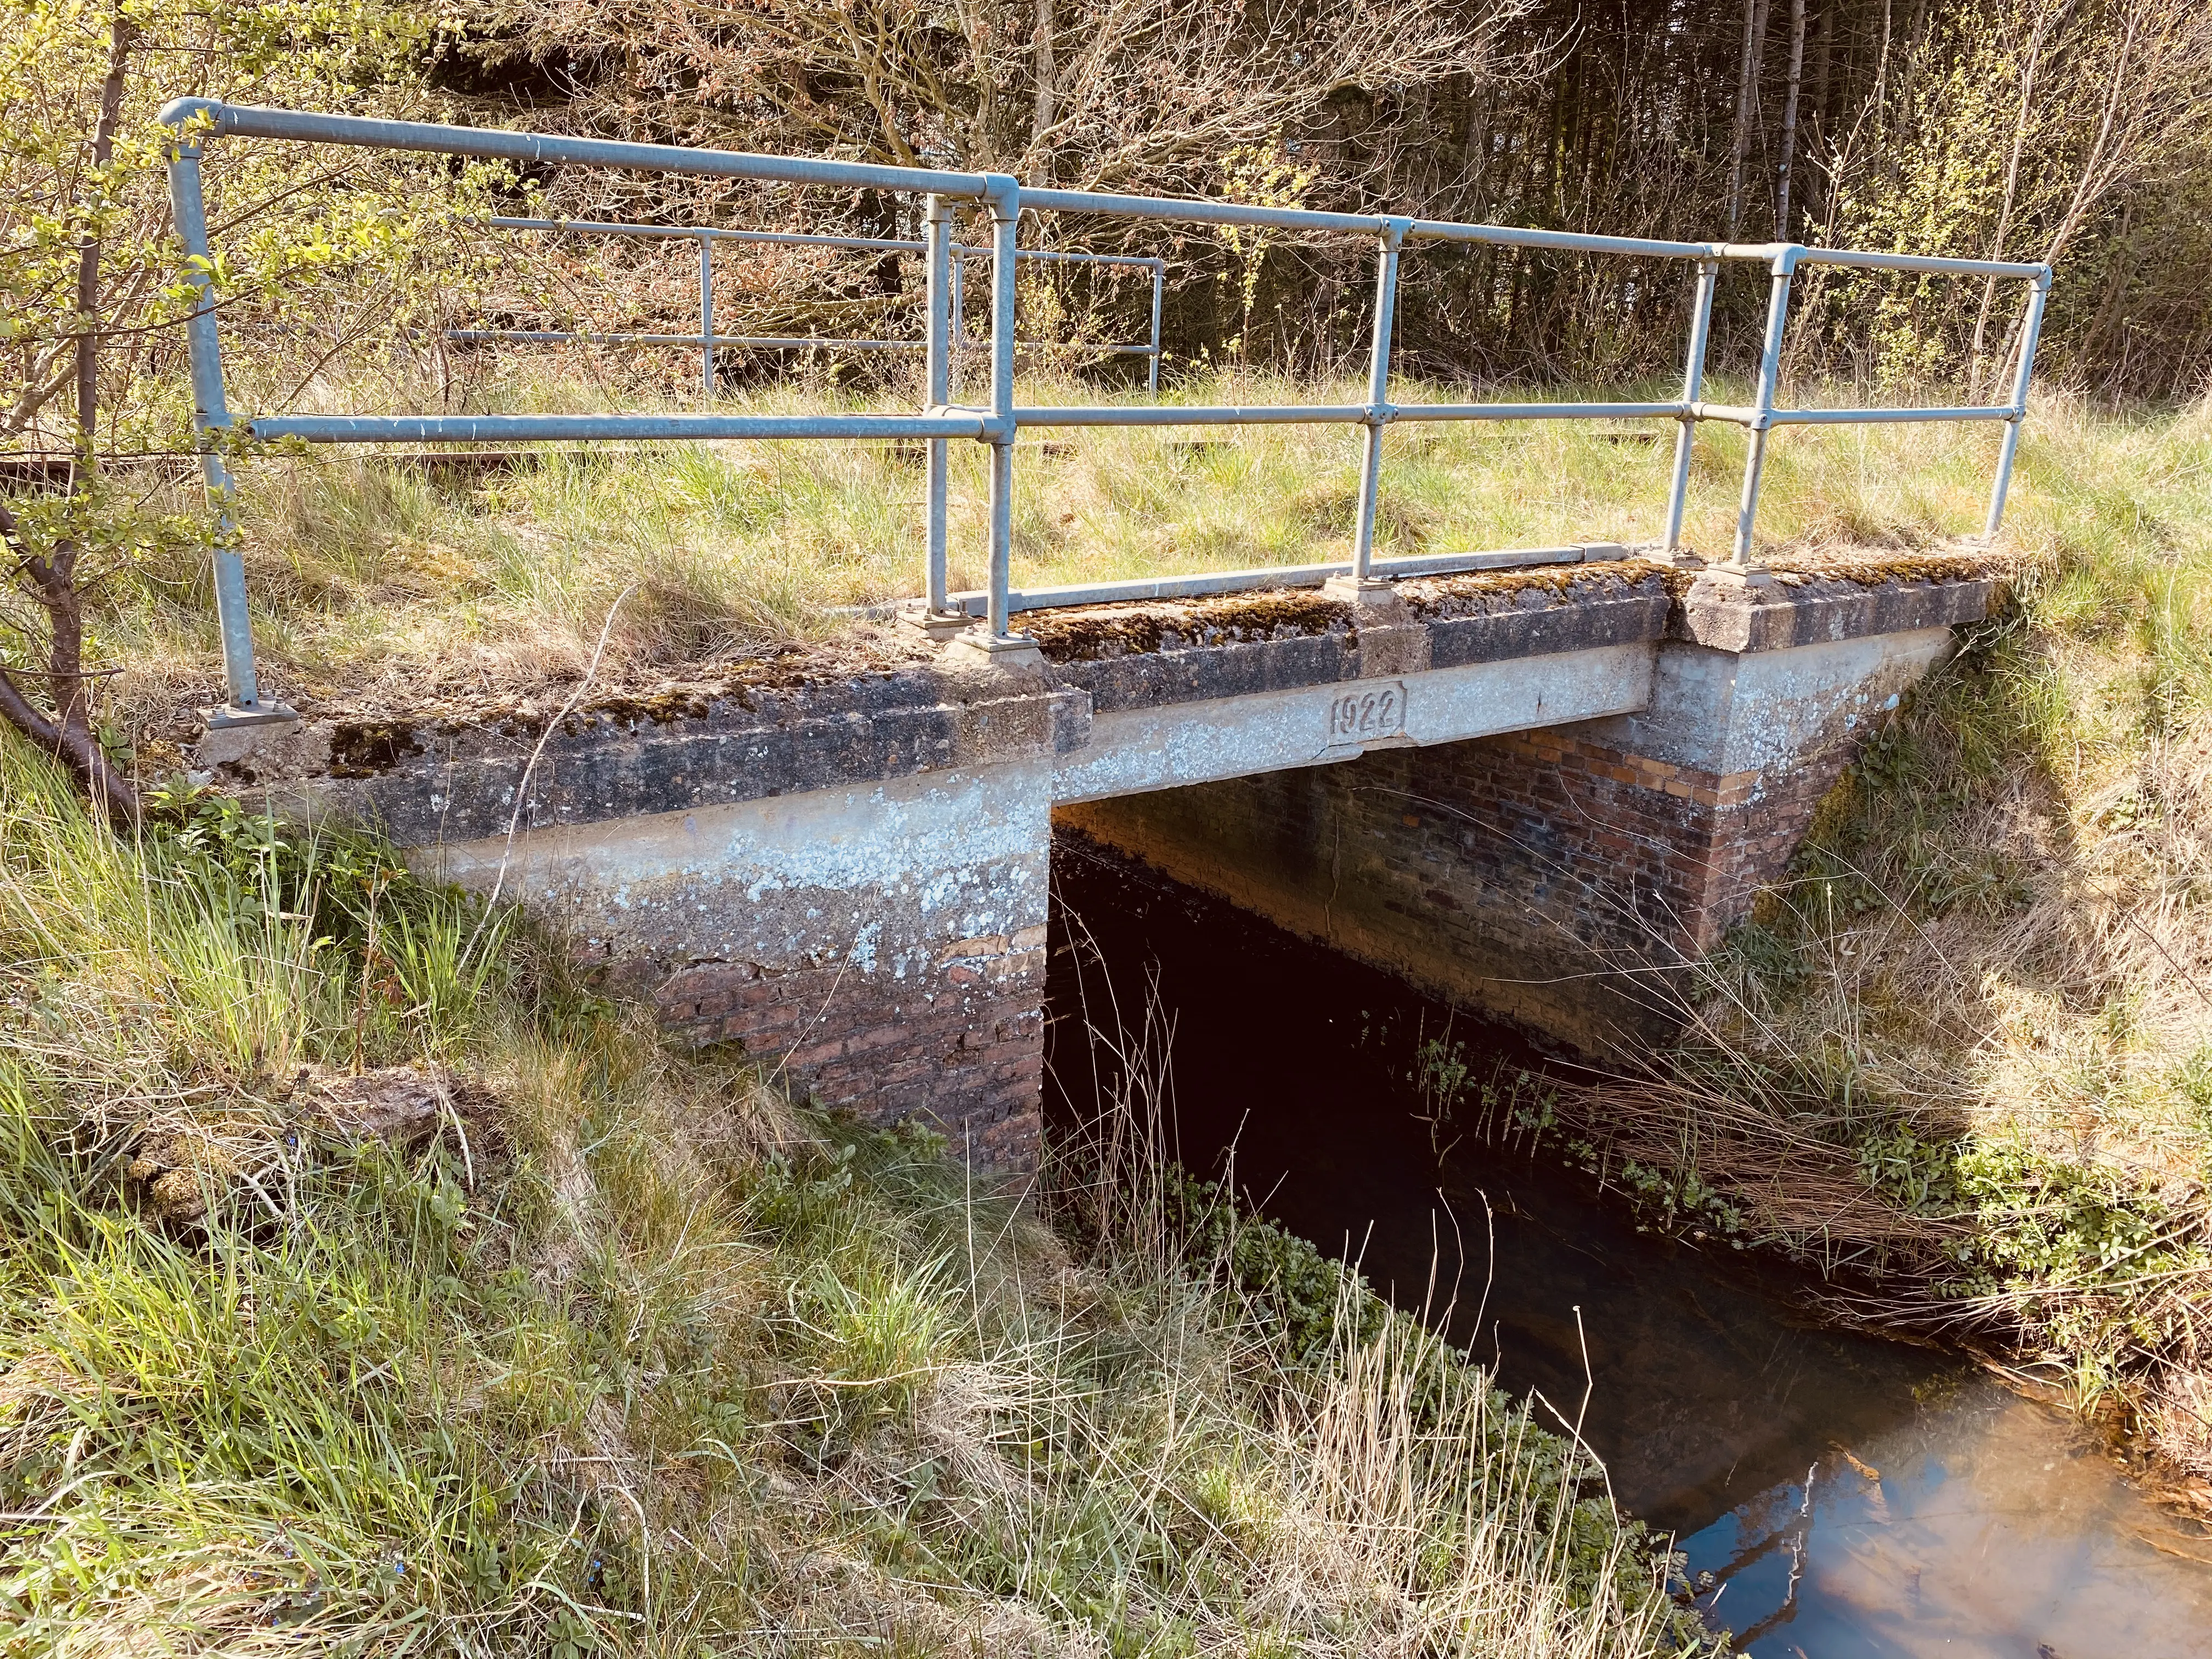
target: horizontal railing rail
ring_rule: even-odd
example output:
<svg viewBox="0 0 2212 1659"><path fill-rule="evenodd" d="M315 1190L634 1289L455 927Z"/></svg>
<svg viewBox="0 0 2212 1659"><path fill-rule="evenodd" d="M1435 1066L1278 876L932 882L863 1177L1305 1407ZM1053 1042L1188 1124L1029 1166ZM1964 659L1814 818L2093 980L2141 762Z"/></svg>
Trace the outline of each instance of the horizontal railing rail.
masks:
<svg viewBox="0 0 2212 1659"><path fill-rule="evenodd" d="M718 386L715 353L720 349L817 349L927 351L928 340L816 336L742 336L715 333L714 247L717 242L816 246L870 252L927 254L927 241L844 235L497 216L488 222L498 229L668 240L696 240L699 246L700 331L695 335L616 331L447 328L441 337L458 343L584 343L611 346L696 347L702 351L702 392L711 399ZM1159 257L1016 248L1016 260L1144 269L1151 277L1150 335L1146 343L1021 342L1024 350L1057 350L1101 356L1141 356L1149 358L1148 390L1157 394L1162 352L1160 336L1166 261ZM988 255L990 251L953 244L953 330L956 348L963 340L958 261Z"/></svg>
<svg viewBox="0 0 2212 1659"><path fill-rule="evenodd" d="M185 98L161 112L173 135L168 173L173 216L200 300L186 326L204 473L220 521L213 559L229 702L222 720L286 718L260 701L222 433L240 428L252 438L391 444L683 440L921 440L928 447L922 619L959 624L980 609L983 625L966 636L986 653L1033 651L1009 626L1017 608L1212 592L1343 575L1357 598L1389 578L1562 560L1577 549L1504 550L1378 561L1374 541L1383 434L1397 422L1582 420L1674 422L1677 433L1660 556L1678 557L1696 428L1710 420L1747 428L1746 460L1730 554L1715 572L1752 580L1756 511L1772 430L1790 425L1984 421L2004 424L1982 533L1998 531L2018 449L2051 270L2043 264L1774 244L1679 241L1188 199L1029 188L1011 176L605 141L270 109ZM873 190L920 197L924 229L926 406L915 414L803 415L233 416L227 410L200 168L203 144L226 136L716 178ZM1015 402L1017 262L1023 258L1121 261L1119 257L1018 248L1015 228L1024 210L1367 237L1376 243L1375 307L1364 400L1331 404L1024 406ZM1240 571L1024 592L1018 607L1010 580L1014 447L1023 428L1237 426L1279 423L1356 424L1365 434L1349 561L1294 570ZM1389 392L1398 273L1408 242L1486 246L1684 262L1694 271L1681 397L1664 402L1393 403ZM1795 274L1809 264L2027 283L2003 404L1943 408L1788 409L1777 403L1783 347ZM1770 281L1759 363L1748 404L1708 403L1702 395L1718 273L1729 263L1765 268ZM988 445L988 586L979 596L947 591L947 444L958 438ZM973 348L988 355L988 400L976 405L953 400L953 359L967 344L957 274L969 258L989 259L988 328ZM955 248L950 222L957 203L978 204L991 220L989 248ZM781 241L797 234L641 226L653 234ZM655 337L654 343L698 344L710 357L717 340L703 305L701 336ZM1163 262L1155 264L1153 362L1156 385Z"/></svg>

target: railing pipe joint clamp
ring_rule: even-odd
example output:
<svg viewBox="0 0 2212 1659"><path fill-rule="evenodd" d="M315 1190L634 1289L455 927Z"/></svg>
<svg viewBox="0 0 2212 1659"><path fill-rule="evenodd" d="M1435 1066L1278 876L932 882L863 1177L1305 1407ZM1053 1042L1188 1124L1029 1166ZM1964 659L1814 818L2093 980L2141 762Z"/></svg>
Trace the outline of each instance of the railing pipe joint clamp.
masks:
<svg viewBox="0 0 2212 1659"><path fill-rule="evenodd" d="M220 100L191 96L173 99L159 111L155 118L157 124L171 128L178 142L191 145L193 154L198 152L198 134L186 135L185 129L192 125L196 117L206 117L202 131L206 136L220 136L225 106Z"/></svg>

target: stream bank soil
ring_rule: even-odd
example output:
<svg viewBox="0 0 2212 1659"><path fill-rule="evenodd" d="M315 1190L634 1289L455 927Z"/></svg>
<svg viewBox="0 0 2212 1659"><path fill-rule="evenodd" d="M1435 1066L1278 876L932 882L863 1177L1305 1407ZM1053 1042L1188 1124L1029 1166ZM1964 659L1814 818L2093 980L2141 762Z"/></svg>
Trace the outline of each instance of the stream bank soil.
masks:
<svg viewBox="0 0 2212 1659"><path fill-rule="evenodd" d="M1578 1431L1605 1462L1619 1505L1679 1539L1699 1607L1758 1659L2187 1659L2212 1655L2212 1537L2154 1507L2069 1415L2012 1394L1964 1358L1823 1326L1803 1310L1808 1281L1784 1264L1723 1243L1662 1238L1531 1145L1440 1115L1416 1076L1421 1044L1440 1038L1482 1077L1534 1059L1512 1035L1425 1000L1404 985L1070 836L1056 841L1048 1048L1048 1123L1090 1110L1106 1079L1085 1028L1140 1022L1148 994L1172 1024L1173 1133L1182 1161L1198 1174L1230 1176L1267 1215L1325 1249L1353 1257L1379 1291L1440 1322L1554 1429Z"/></svg>

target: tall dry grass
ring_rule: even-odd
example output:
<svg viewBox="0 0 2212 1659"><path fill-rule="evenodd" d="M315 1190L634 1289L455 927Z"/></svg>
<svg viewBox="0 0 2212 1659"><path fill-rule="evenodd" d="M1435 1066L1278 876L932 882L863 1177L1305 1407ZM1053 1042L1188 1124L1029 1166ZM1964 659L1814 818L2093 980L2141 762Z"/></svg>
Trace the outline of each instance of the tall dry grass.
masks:
<svg viewBox="0 0 2212 1659"><path fill-rule="evenodd" d="M916 455L890 445L732 443L555 455L526 470L477 478L394 468L358 453L290 454L243 461L240 469L252 592L268 672L284 694L310 700L536 695L578 677L613 611L606 677L631 682L688 673L853 629L836 608L879 605L920 592L923 477ZM1253 427L1232 431L1096 429L1034 434L1017 462L1014 580L1025 586L1348 557L1358 475L1358 434L1348 428ZM1386 442L1377 542L1386 554L1598 541L1649 542L1662 531L1673 435L1659 427L1534 423L1399 425ZM1996 439L1979 427L1791 432L1775 447L1761 530L1779 548L1922 546L1978 526ZM203 572L150 567L110 596L102 641L125 665L125 701L136 708L185 706L216 684L216 646ZM2046 404L2030 428L2014 519L2033 527L2090 471L2113 423ZM526 358L471 391L471 407L538 410L651 405L650 398ZM1741 434L1703 428L1689 499L1689 542L1709 550L1729 544L1742 458ZM984 581L984 477L980 446L952 446L951 575L956 587ZM1358 389L1231 373L1194 376L1170 386L1164 400L1200 404L1358 400ZM726 398L727 408L768 410L907 406L895 388L866 395L805 376ZM1024 400L1078 403L1143 397L1040 375L1024 384ZM1404 385L1401 400L1463 396L1465 389ZM320 400L349 408L347 387L330 386Z"/></svg>
<svg viewBox="0 0 2212 1659"><path fill-rule="evenodd" d="M1698 1211L1857 1275L1850 1301L1863 1316L1976 1340L2014 1370L2109 1418L2177 1477L2174 1491L2212 1512L2212 408L2154 418L2052 410L2033 428L2011 533L2021 563L2009 601L1863 756L1824 811L1790 877L1705 968L1691 997L1691 1034L1662 1073L1568 1094L1570 1114L1662 1203L1695 1183Z"/></svg>

